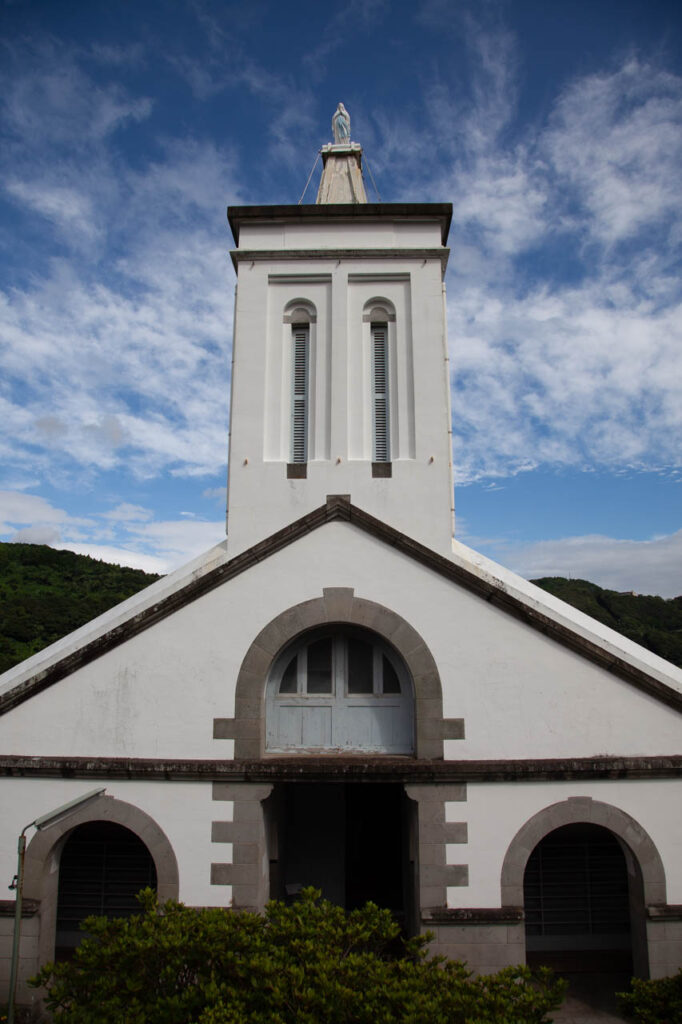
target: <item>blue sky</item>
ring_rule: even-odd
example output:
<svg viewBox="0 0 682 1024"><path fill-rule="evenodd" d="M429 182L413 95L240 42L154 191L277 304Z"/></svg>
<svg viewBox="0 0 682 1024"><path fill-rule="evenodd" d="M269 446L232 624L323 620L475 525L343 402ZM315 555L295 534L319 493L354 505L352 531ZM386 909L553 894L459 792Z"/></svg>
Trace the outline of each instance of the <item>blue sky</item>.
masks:
<svg viewBox="0 0 682 1024"><path fill-rule="evenodd" d="M219 3L214 0L13 0L0 6L0 418L0 539L47 543L158 571L173 569L223 537L233 287L226 205L298 202L338 100L344 100L383 201L452 201L454 208L448 287L458 538L527 576L556 574L587 578L606 586L670 596L682 593L682 284L682 12L677 2L593 0L467 0Z"/></svg>

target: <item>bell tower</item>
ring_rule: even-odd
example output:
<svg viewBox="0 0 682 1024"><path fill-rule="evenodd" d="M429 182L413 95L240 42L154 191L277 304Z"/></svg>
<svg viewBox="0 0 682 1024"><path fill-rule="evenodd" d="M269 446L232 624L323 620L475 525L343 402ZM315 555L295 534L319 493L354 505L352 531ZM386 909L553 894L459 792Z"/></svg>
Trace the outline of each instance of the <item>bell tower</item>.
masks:
<svg viewBox="0 0 682 1024"><path fill-rule="evenodd" d="M229 207L228 218L236 246L231 255L237 273L231 401L228 500L228 551L233 556L321 505L329 494L347 494L353 504L441 553L450 554L454 523L449 376L443 279L449 251L446 246L451 217L451 204L368 203L362 177L362 147L350 140L350 117L340 103L333 120L334 142L322 147L323 172L315 204Z"/></svg>

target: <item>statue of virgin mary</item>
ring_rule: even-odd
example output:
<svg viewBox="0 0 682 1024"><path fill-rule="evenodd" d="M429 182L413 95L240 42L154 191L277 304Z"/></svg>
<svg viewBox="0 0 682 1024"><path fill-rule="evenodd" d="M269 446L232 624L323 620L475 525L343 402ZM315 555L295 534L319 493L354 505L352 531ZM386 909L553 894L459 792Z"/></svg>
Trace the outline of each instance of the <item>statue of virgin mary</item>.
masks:
<svg viewBox="0 0 682 1024"><path fill-rule="evenodd" d="M332 120L332 125L334 140L335 144L348 144L350 141L350 116L346 110L343 103L339 102L337 109L334 114Z"/></svg>

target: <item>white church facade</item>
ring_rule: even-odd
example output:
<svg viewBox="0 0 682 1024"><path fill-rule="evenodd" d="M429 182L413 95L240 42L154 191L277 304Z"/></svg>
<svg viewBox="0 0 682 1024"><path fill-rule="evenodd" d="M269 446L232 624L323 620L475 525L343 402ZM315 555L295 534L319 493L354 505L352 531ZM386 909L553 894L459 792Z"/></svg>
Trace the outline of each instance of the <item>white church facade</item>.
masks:
<svg viewBox="0 0 682 1024"><path fill-rule="evenodd" d="M206 554L0 677L0 877L13 878L18 835L27 822L97 786L107 791L63 820L27 835L18 999L31 999L23 983L45 961L72 948L83 906L117 912L144 883L189 905L260 909L270 897L293 899L301 886L312 884L348 908L372 899L393 910L407 932L434 931L434 949L485 973L528 960L576 970L587 965L656 977L674 973L682 961L682 869L681 756L682 672L454 540L449 371L443 278L448 257L449 204L368 204L360 176L361 148L348 140L323 148L324 170L317 204L230 208L237 278L232 381L227 539ZM0 900L0 939L6 986L15 904Z"/></svg>

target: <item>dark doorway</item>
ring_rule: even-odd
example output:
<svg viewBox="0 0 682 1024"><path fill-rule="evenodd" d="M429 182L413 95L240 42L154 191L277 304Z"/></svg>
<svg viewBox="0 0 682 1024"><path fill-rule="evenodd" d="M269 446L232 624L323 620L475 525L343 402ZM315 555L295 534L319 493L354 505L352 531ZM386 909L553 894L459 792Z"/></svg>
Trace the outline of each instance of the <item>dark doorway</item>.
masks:
<svg viewBox="0 0 682 1024"><path fill-rule="evenodd" d="M140 906L136 899L137 892L146 887L157 888L157 878L154 862L145 844L129 829L111 822L97 821L78 826L68 837L62 851L60 863L55 950L55 959L68 959L83 937L80 924L88 916L126 917L139 912Z"/></svg>
<svg viewBox="0 0 682 1024"><path fill-rule="evenodd" d="M323 896L348 909L360 907L370 900L391 911L406 931L410 931L414 884L414 863L410 855L411 805L401 784L325 784L290 783L276 785L265 807L269 838L271 897L292 900L302 887L311 885L322 890Z"/></svg>
<svg viewBox="0 0 682 1024"><path fill-rule="evenodd" d="M524 895L527 957L530 964L544 963L562 972L632 972L632 946L628 876L626 861L621 845L607 829L591 824L575 824L559 828L547 835L535 848L528 861L524 878Z"/></svg>

